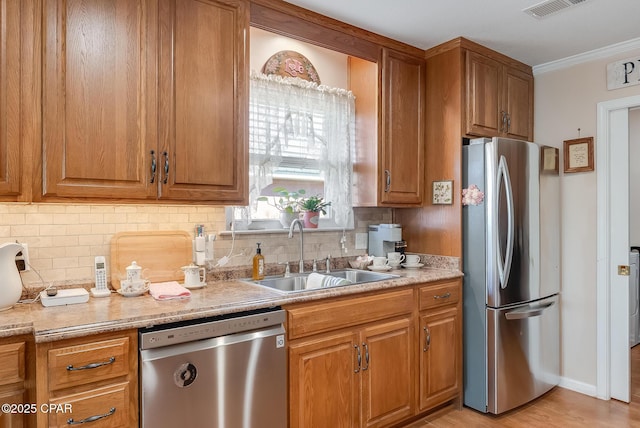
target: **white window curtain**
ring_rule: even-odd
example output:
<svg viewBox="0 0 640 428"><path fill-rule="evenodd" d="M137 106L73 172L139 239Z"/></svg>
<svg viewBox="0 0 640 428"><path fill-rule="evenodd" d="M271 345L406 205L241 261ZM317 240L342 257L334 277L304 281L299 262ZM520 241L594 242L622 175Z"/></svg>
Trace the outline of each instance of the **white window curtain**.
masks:
<svg viewBox="0 0 640 428"><path fill-rule="evenodd" d="M352 155L354 151L355 113L355 98L351 91L319 85L301 79L262 74L254 71L251 75L249 124L250 128L250 203L254 203L262 190L272 183L273 171L289 168L299 174L320 174L324 180L324 200L330 202L333 219L338 226L345 227L352 221Z"/></svg>

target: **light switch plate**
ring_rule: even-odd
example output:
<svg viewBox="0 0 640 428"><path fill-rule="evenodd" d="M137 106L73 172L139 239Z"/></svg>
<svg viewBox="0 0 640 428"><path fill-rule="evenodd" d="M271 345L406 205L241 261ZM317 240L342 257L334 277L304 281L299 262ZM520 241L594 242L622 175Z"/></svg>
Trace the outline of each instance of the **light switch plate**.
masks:
<svg viewBox="0 0 640 428"><path fill-rule="evenodd" d="M368 234L366 233L356 233L355 236L355 249L367 249L368 247Z"/></svg>

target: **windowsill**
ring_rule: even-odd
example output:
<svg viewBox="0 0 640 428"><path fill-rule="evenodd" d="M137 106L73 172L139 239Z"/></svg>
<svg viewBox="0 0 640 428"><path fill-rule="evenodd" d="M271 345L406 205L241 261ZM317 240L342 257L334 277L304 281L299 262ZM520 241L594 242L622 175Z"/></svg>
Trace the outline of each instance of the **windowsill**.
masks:
<svg viewBox="0 0 640 428"><path fill-rule="evenodd" d="M283 228L281 229L250 229L236 230L234 234L238 235L263 234L289 234L289 228ZM325 228L304 228L303 230L305 234L310 232L314 233L321 232L342 232L343 230L350 231L354 230L353 228L331 227ZM218 232L219 235L224 236L231 236L234 232L228 230ZM300 230L296 226L296 231Z"/></svg>

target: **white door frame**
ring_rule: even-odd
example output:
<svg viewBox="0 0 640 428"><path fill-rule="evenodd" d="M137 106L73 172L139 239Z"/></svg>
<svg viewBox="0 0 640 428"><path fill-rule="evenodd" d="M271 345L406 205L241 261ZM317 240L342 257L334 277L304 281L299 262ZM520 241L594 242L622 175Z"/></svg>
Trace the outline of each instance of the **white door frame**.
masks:
<svg viewBox="0 0 640 428"><path fill-rule="evenodd" d="M628 292L614 294L613 291L628 288L628 278L617 276L617 265L628 265L629 239L629 221L628 188L629 184L628 157L629 136L628 112L629 108L640 106L640 95L598 103L596 156L597 162L597 337L597 362L596 393L598 398L607 399L613 398L628 402L630 398L630 378Z"/></svg>

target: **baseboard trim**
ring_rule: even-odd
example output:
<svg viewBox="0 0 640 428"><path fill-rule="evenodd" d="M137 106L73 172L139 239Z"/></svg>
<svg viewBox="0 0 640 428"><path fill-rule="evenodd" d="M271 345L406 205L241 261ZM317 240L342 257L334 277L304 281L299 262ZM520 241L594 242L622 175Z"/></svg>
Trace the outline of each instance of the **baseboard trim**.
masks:
<svg viewBox="0 0 640 428"><path fill-rule="evenodd" d="M588 396L597 397L597 389L595 385L588 384L564 377L560 377L559 386L563 388L577 392Z"/></svg>

